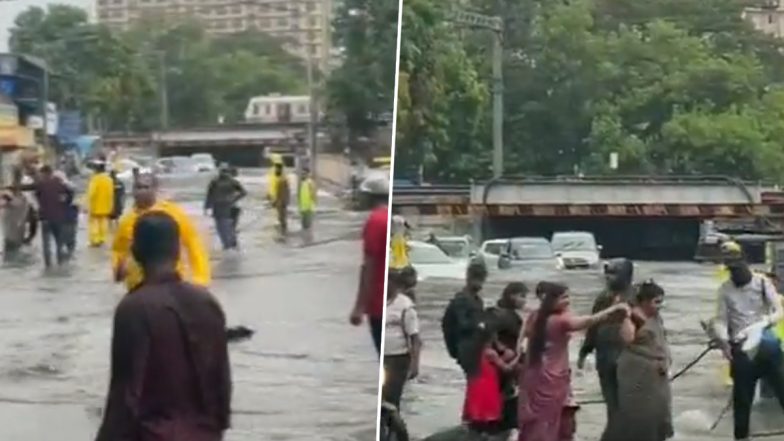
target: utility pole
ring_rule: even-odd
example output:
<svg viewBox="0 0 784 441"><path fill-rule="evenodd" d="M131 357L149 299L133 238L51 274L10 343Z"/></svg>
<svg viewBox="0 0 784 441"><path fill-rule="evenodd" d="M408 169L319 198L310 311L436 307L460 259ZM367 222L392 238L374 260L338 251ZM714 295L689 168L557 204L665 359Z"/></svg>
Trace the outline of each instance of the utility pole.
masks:
<svg viewBox="0 0 784 441"><path fill-rule="evenodd" d="M43 140L44 154L48 156L52 153L49 150L50 147L48 130L49 130L48 118L49 114L48 110L49 98L49 68L48 63L44 70L43 92L42 90L43 98Z"/></svg>
<svg viewBox="0 0 784 441"><path fill-rule="evenodd" d="M502 17L490 16L457 10L452 13L452 21L464 26L485 29L492 31L493 35L492 61L493 109L493 177L497 178L502 176L504 171L503 148L503 119L504 115L503 98L503 23Z"/></svg>
<svg viewBox="0 0 784 441"><path fill-rule="evenodd" d="M165 51L159 51L157 52L159 64L159 85L160 91L159 91L161 103L160 104L161 108L160 113L160 121L161 129L164 130L168 129L169 123L168 93L167 89Z"/></svg>

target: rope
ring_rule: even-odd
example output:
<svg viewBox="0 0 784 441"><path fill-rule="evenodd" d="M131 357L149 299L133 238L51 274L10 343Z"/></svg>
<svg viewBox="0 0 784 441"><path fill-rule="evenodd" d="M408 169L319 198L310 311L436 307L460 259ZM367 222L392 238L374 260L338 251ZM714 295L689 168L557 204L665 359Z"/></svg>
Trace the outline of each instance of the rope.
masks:
<svg viewBox="0 0 784 441"><path fill-rule="evenodd" d="M687 364L669 379L670 383L674 381L683 375L689 370L702 360L707 354L716 347L712 344L708 344L708 346L693 360ZM577 402L580 406L587 405L601 404L604 403L604 399L592 399L594 400L589 400Z"/></svg>

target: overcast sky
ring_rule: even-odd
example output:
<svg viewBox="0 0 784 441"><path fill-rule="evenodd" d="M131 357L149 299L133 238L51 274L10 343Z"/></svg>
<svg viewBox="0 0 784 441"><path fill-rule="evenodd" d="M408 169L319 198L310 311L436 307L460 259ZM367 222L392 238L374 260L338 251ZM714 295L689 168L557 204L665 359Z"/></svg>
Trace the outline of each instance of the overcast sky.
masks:
<svg viewBox="0 0 784 441"><path fill-rule="evenodd" d="M37 6L45 8L51 4L66 4L81 7L87 9L92 14L93 5L95 0L0 0L0 52L8 52L8 44L9 30L12 26L17 15L32 6Z"/></svg>

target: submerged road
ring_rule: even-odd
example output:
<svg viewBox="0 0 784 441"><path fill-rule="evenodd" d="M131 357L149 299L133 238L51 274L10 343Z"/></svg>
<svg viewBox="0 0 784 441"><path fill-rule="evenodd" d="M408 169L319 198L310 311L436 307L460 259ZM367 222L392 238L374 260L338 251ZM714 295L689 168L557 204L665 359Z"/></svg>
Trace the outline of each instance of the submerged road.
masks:
<svg viewBox="0 0 784 441"><path fill-rule="evenodd" d="M185 206L200 224L204 237L211 241L214 280L211 289L222 304L229 325L244 325L257 331L252 340L231 344L230 353L234 386L232 427L226 441L297 440L369 441L375 438L378 374L378 364L368 329L349 326L347 317L354 300L361 257L360 230L366 214L342 211L338 200L322 194L316 225L314 245L303 249L297 236L285 245L273 242L273 216L261 201L266 188L261 174L257 171L241 178L251 195L243 204L240 239L242 250L236 254L222 252L209 219L201 215L201 200L205 189L190 182L179 188L170 182L164 191ZM77 258L69 267L44 274L38 253L38 242L30 252L35 261L23 266L0 268L0 438L5 440L36 441L47 439L86 440L95 435L107 391L112 312L124 293L122 287L111 283L107 249L86 249L82 230ZM291 230L298 231L298 220L291 219Z"/></svg>
<svg viewBox="0 0 784 441"><path fill-rule="evenodd" d="M401 407L407 424L415 440L459 424L464 394L465 381L462 373L446 352L440 327L440 320L448 301L461 286L461 281L425 281L420 284L417 295L424 344L419 379L407 386ZM717 283L715 266L690 263L651 263L643 262L636 265L636 280L653 277L667 292L663 314L674 359L672 371L676 372L696 357L705 347L706 339L699 325L699 319L709 317L714 313ZM722 385L720 373L723 359L714 351L673 384L673 415L677 441L693 441L724 440L733 438L731 410L712 433L708 429L726 404L730 390ZM564 282L571 287L572 309L578 313L589 313L595 295L601 288L603 282L598 272L563 272L547 277L551 280ZM575 365L582 334L572 338L571 356L574 373L573 384L579 401L600 399L598 380L589 359L585 372L578 372ZM584 405L578 416L578 440L599 440L605 421L604 404ZM776 402L763 402L755 408L752 420L752 432L784 430L784 417ZM505 271L492 273L484 292L486 303L495 302L508 280L523 279L532 290L539 278L530 274L516 274ZM528 300L529 308L536 306L532 293ZM782 441L784 435L767 439Z"/></svg>

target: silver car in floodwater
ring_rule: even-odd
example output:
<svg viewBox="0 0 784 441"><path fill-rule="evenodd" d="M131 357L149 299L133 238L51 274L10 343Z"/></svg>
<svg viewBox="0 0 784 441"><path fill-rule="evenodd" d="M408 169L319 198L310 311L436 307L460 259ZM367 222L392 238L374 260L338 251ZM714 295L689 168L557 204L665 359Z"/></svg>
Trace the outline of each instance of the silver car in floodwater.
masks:
<svg viewBox="0 0 784 441"><path fill-rule="evenodd" d="M463 280L465 277L467 266L467 261L455 259L450 257L441 249L437 246L425 242L415 241L408 241L408 255L410 264L416 269L420 281L433 278Z"/></svg>
<svg viewBox="0 0 784 441"><path fill-rule="evenodd" d="M506 239L496 239L485 241L480 249L479 256L488 268L496 267L500 269L517 268L525 270L562 270L562 263L553 250L550 243L546 238L538 237L518 237Z"/></svg>
<svg viewBox="0 0 784 441"><path fill-rule="evenodd" d="M567 232L557 232L553 234L551 242L553 250L561 260L565 269L601 269L601 261L600 254L602 247L596 243L594 235L590 232L572 231Z"/></svg>

